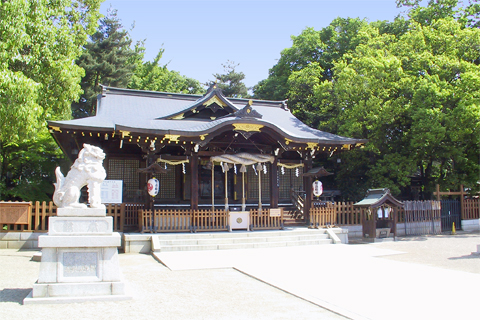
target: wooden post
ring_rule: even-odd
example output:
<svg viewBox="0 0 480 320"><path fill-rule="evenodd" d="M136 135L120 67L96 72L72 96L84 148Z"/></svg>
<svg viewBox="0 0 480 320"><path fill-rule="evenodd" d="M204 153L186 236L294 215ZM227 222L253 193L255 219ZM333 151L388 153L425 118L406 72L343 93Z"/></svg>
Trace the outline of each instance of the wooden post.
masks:
<svg viewBox="0 0 480 320"><path fill-rule="evenodd" d="M214 203L214 172L214 162L212 162L211 175L211 189L212 205L212 212L213 212L215 208Z"/></svg>
<svg viewBox="0 0 480 320"><path fill-rule="evenodd" d="M228 170L225 170L225 186L224 184L225 192L225 211L228 211Z"/></svg>
<svg viewBox="0 0 480 320"><path fill-rule="evenodd" d="M258 209L259 211L257 212L261 213L262 208L261 195L262 197L261 190L261 170L259 170L258 173L258 192L259 190Z"/></svg>
<svg viewBox="0 0 480 320"><path fill-rule="evenodd" d="M312 202L313 197L312 182L312 178L309 176L304 176L304 186L305 194L304 213L304 217L306 222L310 221L309 220L309 214ZM304 171L305 173L312 169L312 159L307 155L304 161Z"/></svg>
<svg viewBox="0 0 480 320"><path fill-rule="evenodd" d="M196 210L198 210L198 198L199 200L198 193L199 182L198 179L198 153L192 153L192 155L190 159L190 173L191 177L190 181L191 183L190 187L191 195L190 197L191 209Z"/></svg>
<svg viewBox="0 0 480 320"><path fill-rule="evenodd" d="M245 172L242 172L242 211L246 211L246 205L245 188Z"/></svg>
<svg viewBox="0 0 480 320"><path fill-rule="evenodd" d="M276 156L275 159L272 165L271 164L270 175L270 198L271 208L278 208L279 196L279 192L278 165L278 160Z"/></svg>
<svg viewBox="0 0 480 320"><path fill-rule="evenodd" d="M462 221L463 220L465 219L465 214L464 197L465 195L463 183L461 186L460 184L460 205L461 213L460 217ZM459 225L458 227L460 227Z"/></svg>

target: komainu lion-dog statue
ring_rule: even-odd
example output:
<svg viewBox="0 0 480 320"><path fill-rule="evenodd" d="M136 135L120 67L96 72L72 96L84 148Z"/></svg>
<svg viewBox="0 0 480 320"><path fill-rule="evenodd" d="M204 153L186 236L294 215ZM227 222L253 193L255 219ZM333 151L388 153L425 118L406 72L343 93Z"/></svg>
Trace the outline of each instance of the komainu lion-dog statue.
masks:
<svg viewBox="0 0 480 320"><path fill-rule="evenodd" d="M55 191L53 197L54 203L60 208L87 208L85 204L79 203L80 193L81 188L87 185L88 189L88 201L91 208L106 208L101 202L101 184L106 177L106 172L103 166L103 161L105 157L103 150L95 146L84 144L82 149L65 178L58 166L55 171L56 175Z"/></svg>

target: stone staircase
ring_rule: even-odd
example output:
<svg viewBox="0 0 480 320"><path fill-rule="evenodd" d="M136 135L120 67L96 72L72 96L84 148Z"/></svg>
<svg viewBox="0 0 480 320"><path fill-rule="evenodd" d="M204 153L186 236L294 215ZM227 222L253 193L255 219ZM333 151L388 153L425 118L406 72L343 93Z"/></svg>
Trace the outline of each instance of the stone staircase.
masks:
<svg viewBox="0 0 480 320"><path fill-rule="evenodd" d="M283 247L290 246L313 245L329 244L348 241L346 231L339 228L333 228L328 230L324 229L288 228L287 230L267 231L256 231L252 232L244 231L224 232L200 233L151 234L151 252L158 252L185 251L208 250L242 249L255 248Z"/></svg>

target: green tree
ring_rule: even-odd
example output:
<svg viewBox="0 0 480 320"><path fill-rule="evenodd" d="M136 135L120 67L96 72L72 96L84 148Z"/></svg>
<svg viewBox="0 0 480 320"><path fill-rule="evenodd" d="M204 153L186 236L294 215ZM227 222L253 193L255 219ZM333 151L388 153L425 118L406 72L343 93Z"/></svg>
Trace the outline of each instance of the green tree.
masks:
<svg viewBox="0 0 480 320"><path fill-rule="evenodd" d="M445 14L426 8L431 18L425 18L420 7L413 13L423 17L420 22L410 18L407 31L399 36L381 32L373 23L358 30L364 41L335 64L333 80L321 80L317 75L323 71L314 65L292 73L288 80L291 87L290 96L298 100L307 101L321 116L318 127L343 135L370 139L366 147L340 156L343 160L338 177L344 178L363 170L363 186L359 186L359 190L371 187L389 187L395 194L410 183L411 175L420 175L426 196L432 192L436 182L446 187L458 187L459 182L476 188L480 170L478 160L480 141L480 72L478 62L480 42L480 29L465 27L463 21L455 20L448 6ZM309 83L309 91L301 90L303 83Z"/></svg>
<svg viewBox="0 0 480 320"><path fill-rule="evenodd" d="M77 61L77 64L85 70L85 75L82 79L81 86L84 92L80 99L79 103L73 103L72 108L73 114L75 118L90 116L95 114L96 106L96 98L101 89L100 84L116 87L126 88L134 71L135 64L130 63L137 52L131 48L132 41L127 31L123 29L121 22L117 16L117 10L110 9L106 17L100 19L100 23L96 32L90 36L90 40L84 45L84 51Z"/></svg>
<svg viewBox="0 0 480 320"><path fill-rule="evenodd" d="M81 54L81 48L87 38L95 29L95 24L99 17L100 0L60 0L56 1L39 0L35 1L0 1L0 197L4 198L7 191L6 180L8 174L10 181L16 181L22 177L15 176L14 170L18 165L12 157L10 152L12 147L24 147L45 133L47 120L65 119L70 117L70 103L78 99L82 89L79 84L84 71L72 62Z"/></svg>
<svg viewBox="0 0 480 320"><path fill-rule="evenodd" d="M362 42L362 35L357 34L359 30L368 24L366 20L339 17L332 21L330 25L317 32L312 28L307 28L298 36L292 36L292 47L284 49L277 64L270 69L268 78L258 83L253 89L255 99L283 100L287 98L289 88L288 79L293 72L301 70L308 67L312 63L316 63L321 69L321 75L320 80L331 80L334 75L333 69L335 62L345 54L355 49L358 44ZM291 101L290 105L295 105L297 101Z"/></svg>
<svg viewBox="0 0 480 320"><path fill-rule="evenodd" d="M218 82L217 85L227 97L242 98L247 98L251 96L248 93L248 89L243 82L245 78L245 74L242 72L238 72L234 69L240 65L236 64L232 61L227 61L227 63L222 65L224 68L224 74L212 74ZM211 84L207 83L206 85L208 86Z"/></svg>
<svg viewBox="0 0 480 320"><path fill-rule="evenodd" d="M195 94L203 94L205 90L199 81L194 79L182 76L178 72L167 70L167 64L160 66L159 64L164 52L163 48L159 50L158 54L152 62L143 62L144 53L143 42L141 42L136 45L135 49L136 55L135 54L136 61L131 61L136 65L134 73L130 80L128 88L132 89L169 92Z"/></svg>

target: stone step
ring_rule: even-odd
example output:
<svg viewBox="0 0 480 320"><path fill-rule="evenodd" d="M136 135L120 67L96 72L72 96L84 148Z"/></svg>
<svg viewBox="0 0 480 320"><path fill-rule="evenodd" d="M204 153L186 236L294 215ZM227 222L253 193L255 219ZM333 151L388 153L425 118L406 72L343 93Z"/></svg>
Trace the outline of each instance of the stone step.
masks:
<svg viewBox="0 0 480 320"><path fill-rule="evenodd" d="M241 249L263 248L282 247L291 246L314 245L331 244L333 240L329 239L319 239L315 240L305 240L293 241L271 242L269 241L265 242L243 243L208 244L188 245L174 245L162 246L157 250L155 252L187 251L208 250L218 250Z"/></svg>
<svg viewBox="0 0 480 320"><path fill-rule="evenodd" d="M152 242L152 251L159 252L209 250L242 249L257 248L282 247L291 246L314 245L329 244L333 243L332 239L328 234L325 229L315 229L299 228L286 231L263 231L249 232L245 231L202 233L190 234L192 233L172 234L152 234L151 238ZM343 233L342 229L335 229L335 233Z"/></svg>
<svg viewBox="0 0 480 320"><path fill-rule="evenodd" d="M254 237L233 237L211 238L205 238L175 239L165 239L161 236L158 236L160 246L190 245L199 245L222 244L247 243L275 242L287 242L303 240L307 240L328 239L328 235L323 233L317 234L296 235L288 236L276 236Z"/></svg>

